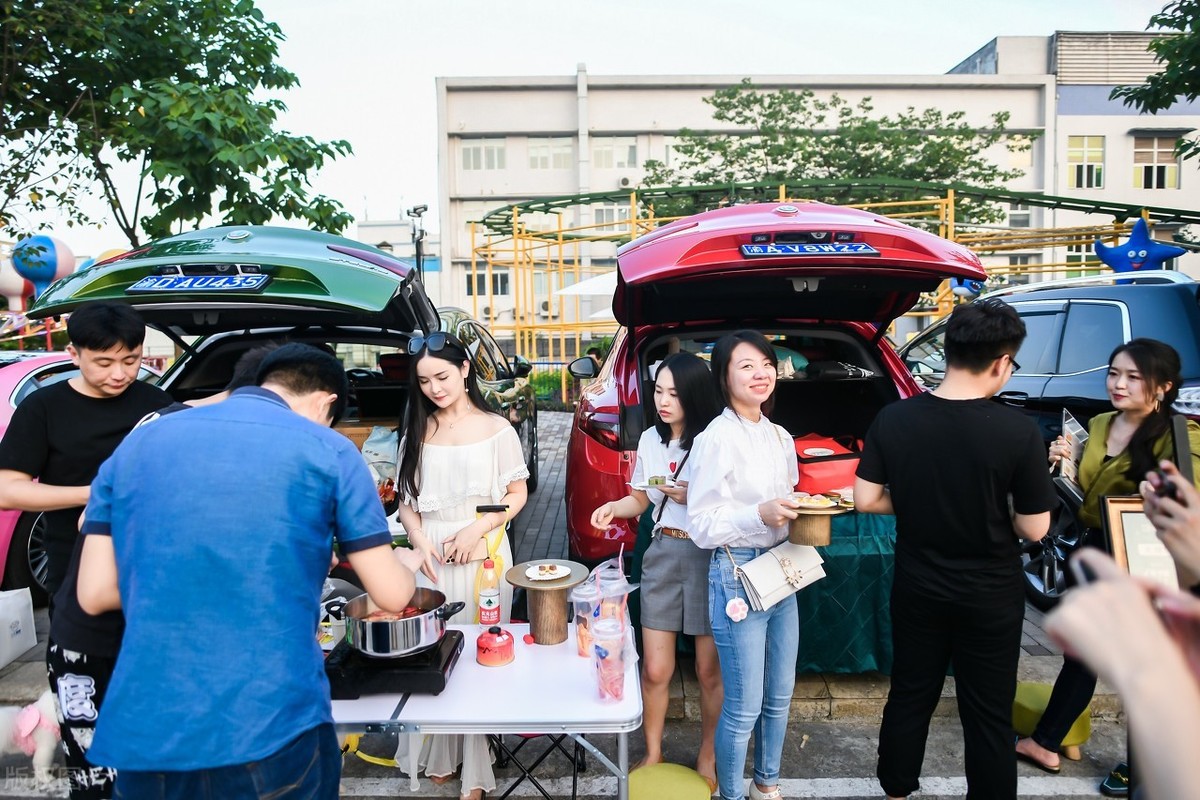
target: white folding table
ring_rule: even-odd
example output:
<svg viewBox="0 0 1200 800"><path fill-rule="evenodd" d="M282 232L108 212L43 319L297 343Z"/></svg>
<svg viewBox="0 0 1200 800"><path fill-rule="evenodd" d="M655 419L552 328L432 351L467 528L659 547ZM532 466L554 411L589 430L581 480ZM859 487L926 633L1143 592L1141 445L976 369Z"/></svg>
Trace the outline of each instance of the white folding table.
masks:
<svg viewBox="0 0 1200 800"><path fill-rule="evenodd" d="M464 632L464 649L441 695L417 694L383 694L333 702L333 715L338 732L378 732L412 734L566 734L590 752L617 777L619 800L628 799L628 734L641 726L642 702L637 671L632 658L626 671L623 700L614 703L599 700L591 659L579 657L573 628L565 642L552 646L524 643L528 625L513 623L503 626L516 637L514 662L502 667L484 667L475 662L475 640L482 629L479 625L451 626ZM590 741L583 737L587 734L616 734L618 760L614 763Z"/></svg>

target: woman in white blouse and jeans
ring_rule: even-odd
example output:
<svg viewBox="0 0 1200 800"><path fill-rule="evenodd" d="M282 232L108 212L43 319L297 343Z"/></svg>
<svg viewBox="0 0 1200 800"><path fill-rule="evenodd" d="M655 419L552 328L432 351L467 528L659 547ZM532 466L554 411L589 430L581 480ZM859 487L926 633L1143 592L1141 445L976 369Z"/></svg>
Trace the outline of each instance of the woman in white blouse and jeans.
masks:
<svg viewBox="0 0 1200 800"><path fill-rule="evenodd" d="M750 561L787 538L789 521L797 517L796 504L790 495L798 479L798 466L790 433L766 419L773 402L777 361L773 347L760 332L744 330L722 337L712 349L712 370L727 407L695 441L688 470L688 529L696 546L714 550L708 574L710 619L724 686L724 700L714 739L721 799L738 800L743 797L743 770L751 732L755 737L754 777L750 789L750 800L775 800L781 797L778 780L794 682L799 639L798 604L791 597L764 611L751 611L733 565Z"/></svg>

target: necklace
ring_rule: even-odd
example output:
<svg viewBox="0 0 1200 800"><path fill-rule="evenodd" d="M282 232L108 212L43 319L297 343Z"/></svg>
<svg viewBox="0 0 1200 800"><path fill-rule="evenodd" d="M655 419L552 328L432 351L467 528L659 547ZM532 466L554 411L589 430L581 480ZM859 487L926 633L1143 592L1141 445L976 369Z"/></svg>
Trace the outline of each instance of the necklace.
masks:
<svg viewBox="0 0 1200 800"><path fill-rule="evenodd" d="M737 418L744 423L752 425L757 425L762 419L762 415L760 411L758 420L751 420L750 418L743 415L737 410L730 407Z"/></svg>
<svg viewBox="0 0 1200 800"><path fill-rule="evenodd" d="M474 409L472 406L468 405L468 410L461 414L452 422L447 419L446 422L448 429L453 430L456 425L469 416L473 415Z"/></svg>

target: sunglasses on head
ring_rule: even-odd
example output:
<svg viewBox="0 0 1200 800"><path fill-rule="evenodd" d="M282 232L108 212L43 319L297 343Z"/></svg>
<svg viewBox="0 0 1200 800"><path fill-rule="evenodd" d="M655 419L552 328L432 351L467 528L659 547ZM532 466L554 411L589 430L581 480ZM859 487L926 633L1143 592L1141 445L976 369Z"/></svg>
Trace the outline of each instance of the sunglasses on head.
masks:
<svg viewBox="0 0 1200 800"><path fill-rule="evenodd" d="M410 338L408 345L408 355L417 355L422 349L426 349L432 353L438 352L444 349L448 343L455 343L449 334L442 332L436 332L425 336L418 336Z"/></svg>

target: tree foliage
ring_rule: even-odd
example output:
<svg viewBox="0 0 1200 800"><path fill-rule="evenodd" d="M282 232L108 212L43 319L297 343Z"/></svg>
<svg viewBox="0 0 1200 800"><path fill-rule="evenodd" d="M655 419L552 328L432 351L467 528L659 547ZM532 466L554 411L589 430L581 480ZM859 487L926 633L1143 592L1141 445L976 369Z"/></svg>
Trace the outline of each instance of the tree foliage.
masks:
<svg viewBox="0 0 1200 800"><path fill-rule="evenodd" d="M1143 84L1118 87L1111 92L1112 99L1119 99L1143 113L1156 113L1167 109L1181 99L1191 102L1200 97L1200 0L1174 0L1151 18L1147 28L1162 28L1179 34L1154 38L1148 46L1163 70L1148 77ZM1200 142L1182 138L1177 149L1185 159L1200 155Z"/></svg>
<svg viewBox="0 0 1200 800"><path fill-rule="evenodd" d="M1011 150L1029 150L1030 137L1012 135L1006 128L1008 112L993 113L990 127L982 130L969 124L963 111L919 110L912 107L893 115L877 114L869 97L853 103L836 94L822 100L809 90L758 91L746 78L738 86L722 89L704 100L713 108L713 120L736 127L730 135L682 130L673 149L672 165L647 160L645 186L678 186L768 182L776 185L802 181L886 178L997 188L1022 174L1022 170L1001 168L986 157L985 151L1002 142ZM844 204L912 199L903 189L852 187L834 190L825 199ZM966 221L993 222L1003 218L1003 211L994 204L962 201L958 214ZM683 197L672 209L656 203L656 213L663 215L696 211ZM739 193L728 201L772 198L775 191L763 188L761 197Z"/></svg>
<svg viewBox="0 0 1200 800"><path fill-rule="evenodd" d="M275 129L285 104L269 95L297 86L297 76L275 63L283 33L247 0L0 0L0 229L13 236L26 232L28 214L56 207L73 224L97 224L86 198L102 195L114 221L136 247L142 233L154 239L215 214L226 224L262 224L277 215L303 221L313 227L339 233L352 219L334 199L311 195L309 176L327 161L352 152L346 141L321 142ZM119 186L115 163L131 162L138 177L135 187Z"/></svg>

